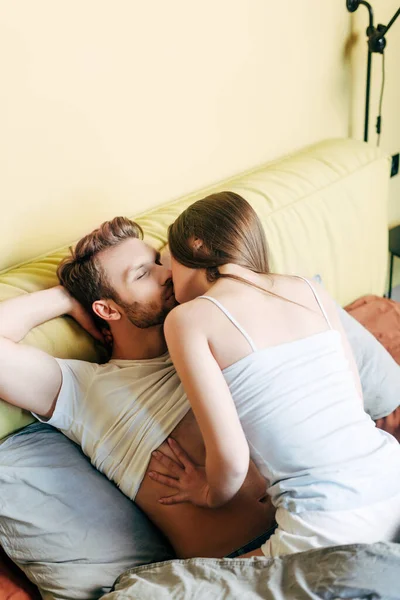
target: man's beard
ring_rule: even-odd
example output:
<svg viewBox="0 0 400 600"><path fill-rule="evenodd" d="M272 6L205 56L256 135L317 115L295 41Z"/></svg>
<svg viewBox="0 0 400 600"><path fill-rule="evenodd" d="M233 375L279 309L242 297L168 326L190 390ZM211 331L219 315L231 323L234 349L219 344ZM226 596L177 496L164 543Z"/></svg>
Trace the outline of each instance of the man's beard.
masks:
<svg viewBox="0 0 400 600"><path fill-rule="evenodd" d="M172 290L169 285L165 293L159 302L150 302L146 303L134 302L130 304L122 302L120 299L117 303L123 308L128 319L132 324L141 329L145 329L151 327L163 324L168 313L175 307L177 303L174 296L172 295L165 299L165 295L170 294Z"/></svg>

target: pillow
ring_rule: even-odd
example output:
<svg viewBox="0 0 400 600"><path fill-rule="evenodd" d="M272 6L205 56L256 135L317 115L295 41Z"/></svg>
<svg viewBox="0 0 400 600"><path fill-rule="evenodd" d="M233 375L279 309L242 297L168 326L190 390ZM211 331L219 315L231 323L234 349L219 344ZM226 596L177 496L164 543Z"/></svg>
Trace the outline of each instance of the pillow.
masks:
<svg viewBox="0 0 400 600"><path fill-rule="evenodd" d="M32 414L16 406L10 404L0 399L0 440L26 426L34 422L35 420Z"/></svg>
<svg viewBox="0 0 400 600"><path fill-rule="evenodd" d="M385 417L394 411L400 405L400 367L389 353L373 335L341 307L337 305L339 316L351 346L359 372L363 394L365 411L375 420ZM313 279L322 284L321 277L317 275Z"/></svg>
<svg viewBox="0 0 400 600"><path fill-rule="evenodd" d="M46 424L34 423L6 440L0 446L0 543L8 555L39 588L44 599L97 599L111 588L116 578L127 568L172 558L173 554L167 542L135 504L126 497L107 479L94 469L78 447L57 430Z"/></svg>
<svg viewBox="0 0 400 600"><path fill-rule="evenodd" d="M375 420L385 417L394 411L400 405L400 367L380 342L365 328L361 324L342 308L338 307L339 315L354 354L360 376L364 400L365 411Z"/></svg>

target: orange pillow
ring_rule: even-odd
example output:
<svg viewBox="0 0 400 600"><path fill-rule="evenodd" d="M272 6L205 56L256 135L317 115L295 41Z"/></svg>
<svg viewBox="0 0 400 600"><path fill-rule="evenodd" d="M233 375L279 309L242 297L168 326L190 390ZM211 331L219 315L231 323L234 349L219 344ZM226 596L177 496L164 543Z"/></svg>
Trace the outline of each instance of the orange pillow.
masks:
<svg viewBox="0 0 400 600"><path fill-rule="evenodd" d="M41 597L36 587L31 583L29 581L25 575L7 556L0 547L0 598L3 600L41 600Z"/></svg>

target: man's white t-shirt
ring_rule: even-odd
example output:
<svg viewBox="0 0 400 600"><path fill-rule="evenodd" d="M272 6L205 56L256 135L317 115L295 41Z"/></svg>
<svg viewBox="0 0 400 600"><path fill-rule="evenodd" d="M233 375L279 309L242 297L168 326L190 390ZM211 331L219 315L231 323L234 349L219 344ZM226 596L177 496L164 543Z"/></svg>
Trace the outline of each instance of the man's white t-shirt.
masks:
<svg viewBox="0 0 400 600"><path fill-rule="evenodd" d="M95 467L116 483L125 495L134 500L144 475L152 453L169 435L190 409L190 405L168 353L156 358L144 360L112 360L102 365L76 360L57 359L62 371L62 385L53 415L47 422L61 431L72 440L80 445Z"/></svg>

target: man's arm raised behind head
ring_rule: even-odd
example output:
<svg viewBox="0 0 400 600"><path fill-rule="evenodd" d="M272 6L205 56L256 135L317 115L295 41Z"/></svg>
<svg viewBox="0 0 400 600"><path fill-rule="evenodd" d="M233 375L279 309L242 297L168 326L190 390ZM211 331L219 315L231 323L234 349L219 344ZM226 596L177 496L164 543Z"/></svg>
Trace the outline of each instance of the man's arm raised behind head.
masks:
<svg viewBox="0 0 400 600"><path fill-rule="evenodd" d="M72 314L77 304L61 285L50 289L19 296L15 298L0 303L0 398L10 403L48 418L52 415L62 383L62 376L60 366L54 358L41 350L19 343L30 330L42 323L64 314Z"/></svg>

